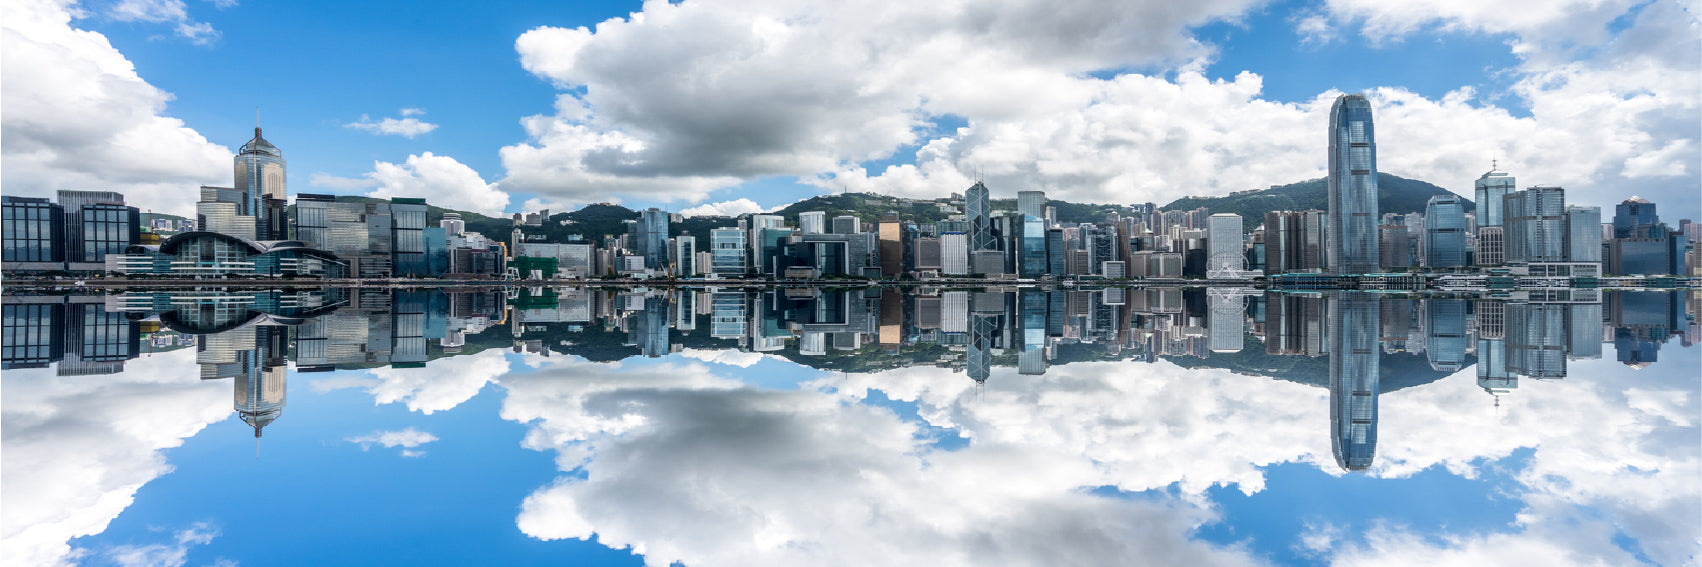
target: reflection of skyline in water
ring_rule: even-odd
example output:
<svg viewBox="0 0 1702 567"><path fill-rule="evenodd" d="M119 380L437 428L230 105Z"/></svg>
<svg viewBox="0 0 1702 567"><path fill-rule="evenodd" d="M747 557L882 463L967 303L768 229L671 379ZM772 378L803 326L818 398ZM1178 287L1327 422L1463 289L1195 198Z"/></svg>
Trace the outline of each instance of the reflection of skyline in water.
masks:
<svg viewBox="0 0 1702 567"><path fill-rule="evenodd" d="M122 293L109 296L15 296L5 300L5 368L54 367L60 376L121 372L124 361L149 352L194 346L202 380L233 379L234 410L259 434L282 415L290 363L300 372L386 367L418 368L434 359L505 346L517 352L574 354L593 360L662 356L685 348L770 353L822 369L857 372L923 364L951 368L982 384L998 366L1015 366L1021 375L1043 375L1050 365L1087 360L1170 360L1189 367L1215 367L1313 384L1331 390L1332 443L1342 469L1368 468L1376 451L1377 396L1476 366L1479 387L1497 398L1516 392L1520 378L1564 379L1568 360L1601 358L1603 342L1614 343L1619 361L1638 369L1656 361L1661 344L1678 335L1687 346L1697 339L1693 292L1516 291L1503 297L1411 296L1358 292L1294 292L1168 288L924 290L913 292L792 288L768 290L510 288L476 291L359 289L353 290Z"/></svg>
<svg viewBox="0 0 1702 567"><path fill-rule="evenodd" d="M1086 481L1084 485L1115 484L1129 490L1160 487L1181 477L1160 475L1138 480L1119 476L1153 468L1139 463L1169 454L1166 445L1196 446L1204 440L1237 462L1263 463L1297 459L1336 469L1324 439L1335 439L1340 424L1331 423L1331 434L1324 435L1324 411L1335 392L1331 387L1331 353L1342 352L1330 324L1344 319L1337 315L1350 299L1375 306L1373 350L1380 371L1377 393L1397 395L1381 397L1382 447L1371 447L1376 462L1369 473L1382 480L1437 462L1427 451L1435 451L1435 442L1424 443L1424 437L1446 430L1456 437L1466 430L1456 426L1442 428L1428 407L1442 413L1492 417L1493 397L1471 386L1475 374L1504 374L1508 393L1519 392L1519 379L1531 379L1516 367L1490 365L1495 343L1504 352L1527 344L1533 361L1566 365L1567 379L1516 395L1520 410L1511 414L1519 425L1493 437L1512 440L1465 442L1466 446L1531 446L1545 423L1555 424L1554 403L1591 388L1626 389L1626 396L1640 408L1651 408L1650 384L1620 377L1611 384L1591 384L1592 375L1577 364L1580 359L1615 357L1601 352L1602 343L1622 336L1653 340L1634 357L1640 360L1668 345L1676 328L1691 330L1682 295L1602 296L1595 303L1554 295L1500 299L1364 294L1344 298L1340 292L1219 294L1189 290L1119 290L1115 293L1031 289L965 291L959 296L946 291L898 297L896 318L890 314L895 294L837 293L819 290L751 294L729 291L710 293L582 293L573 289L529 290L510 295L496 292L457 294L368 290L364 292L270 293L248 298L240 294L207 294L235 299L135 296L126 299L96 298L40 298L17 304L60 305L59 350L74 340L118 349L134 331L138 351L146 355L179 348L178 363L199 362L221 370L234 367L210 364L221 350L236 353L216 360L254 361L248 367L235 366L264 383L267 369L293 365L296 371L351 370L360 372L297 378L289 403L297 404L293 419L286 410L279 425L266 426L269 461L275 466L283 444L306 431L323 428L324 416L315 414L321 388L354 380L403 380L417 388L421 380L441 383L476 361L501 361L511 349L535 354L524 359L561 371L533 378L518 368L500 381L510 402L536 408L544 414L519 413L509 418L524 421L535 415L552 416L536 426L539 432L574 433L578 443L598 443L603 467L618 466L622 454L614 451L615 438L585 433L572 424L607 423L607 435L639 435L662 443L671 438L666 429L650 433L613 428L635 414L659 425L677 418L681 431L696 431L719 422L672 415L696 406L702 400L771 400L764 392L722 392L708 381L709 390L668 386L657 392L654 385L634 381L647 368L658 369L658 380L690 380L672 375L683 370L695 377L694 360L708 360L715 349L744 350L747 355L719 355L722 360L789 360L822 368L854 372L855 376L824 378L822 384L877 385L890 396L918 396L905 393L911 387L925 388L928 412L951 411L933 424L953 423L980 448L975 454L992 455L1004 444L1030 438L1038 455L1048 455L1052 430L1072 421L1070 416L1085 413L1078 439L1086 441L1112 432L1103 445L1082 456L1126 463L1109 467L1107 480ZM1193 403L1190 389L1219 404L1243 395L1284 408L1257 405L1206 407L1185 413L1197 420L1237 419L1236 424L1221 431L1202 422L1179 421L1167 408ZM73 301L116 316L116 335L64 324ZM973 378L967 360L972 342L984 345L987 384L984 400L973 380L952 380L952 376ZM1075 393L1086 377L1101 389L1076 392L1106 399L1103 404L1053 406L1052 398ZM207 405L232 410L233 394L240 395L235 373L221 372L233 382L203 383L221 394ZM721 295L722 316L737 325L716 337L710 333L717 293ZM1510 333L1509 317L1546 318L1550 322L1528 325L1523 337ZM636 360L624 365L603 365L581 361L612 361L653 354L684 353L656 361ZM410 400L407 408L416 412L453 407L457 401L414 402ZM1241 351L1228 351L1220 334L1238 329L1244 343ZM1283 382L1222 372L1176 373L1175 368L1225 368L1242 375L1271 376ZM1400 392L1458 371L1468 376L1416 391ZM1240 431L1270 451L1234 448ZM599 529L615 529L619 517L600 513L592 523ZM562 388L585 389L581 403L570 397L546 397ZM582 502L598 494L594 488L589 491L543 492L539 496L570 494ZM1198 484L1237 478L1219 471L1192 480ZM117 380L83 376L64 384L99 385ZM590 484L606 488L611 498L627 484L612 480ZM786 406L825 395L812 392L786 396ZM774 410L758 404L737 413L757 417ZM1153 367L1109 360L1156 361L1160 357L1173 364ZM1237 481L1258 491L1257 469ZM721 451L736 450L743 437L729 434ZM571 443L561 441L548 445L567 455L576 454ZM381 404L399 400L393 388L373 399ZM532 535L557 533L556 537L573 537L570 532L533 531L522 521L522 528ZM213 345L228 335L247 348ZM848 417L835 411L817 415L830 423ZM974 390L955 404L949 393L969 388ZM1268 426L1292 433L1280 435L1253 433ZM220 430L207 443L230 438L229 428ZM691 465L680 472L690 479L703 472ZM961 309L947 316L944 307L962 300ZM1478 448L1463 455L1504 454ZM51 361L34 376L52 376ZM1295 345L1293 354L1280 354L1284 342ZM724 480L745 468L715 473ZM439 322L427 322L431 311L442 311ZM208 328L225 330L211 335L191 334ZM581 385L581 375L606 375ZM628 534L626 541L660 541ZM898 370L906 366L929 366L923 371ZM1625 373L1636 367L1607 363ZM758 366L749 371L761 374L774 366ZM573 354L553 361L534 357ZM666 333L646 322L661 320ZM798 453L802 447L790 446L780 453ZM646 404L659 404L651 410L630 409ZM279 335L285 339L281 350L273 347ZM192 370L186 378L195 383L199 373ZM135 370L146 368L147 361L135 361ZM22 328L9 318L8 331ZM1594 337L1594 345L1577 343L1587 337ZM260 306L269 312L239 307L243 305ZM652 461L640 468L654 468L662 463ZM1562 355L1557 362L1552 355L1556 346ZM155 306L168 306L169 318ZM1115 388L1131 388L1126 397ZM1295 329L1285 340L1283 328ZM1676 367L1658 371L1670 376ZM575 465L561 464L564 474ZM1465 367L1482 363L1477 372ZM1595 326L1588 325L1593 307ZM784 513L785 508L775 508L768 513ZM941 453L927 459L950 458ZM456 398L466 400L472 389ZM984 332L972 334L978 323ZM1557 324L1562 338L1554 339ZM672 557L659 549L658 557ZM418 370L421 364L436 371ZM846 463L854 469L867 465ZM13 395L26 396L21 388Z"/></svg>

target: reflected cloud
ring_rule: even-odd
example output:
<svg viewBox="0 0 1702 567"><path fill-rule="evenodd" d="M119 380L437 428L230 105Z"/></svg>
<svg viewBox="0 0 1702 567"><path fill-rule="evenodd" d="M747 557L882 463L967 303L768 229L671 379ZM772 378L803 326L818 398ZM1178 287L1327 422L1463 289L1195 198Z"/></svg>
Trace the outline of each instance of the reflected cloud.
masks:
<svg viewBox="0 0 1702 567"><path fill-rule="evenodd" d="M83 376L57 376L49 369L14 369L4 372L3 434L4 452L0 460L0 496L6 504L0 511L0 545L6 550L0 562L10 565L62 565L72 559L69 539L99 533L130 504L138 488L173 469L160 451L179 446L206 426L227 419L232 413L231 385L225 381L203 381L182 369L195 367L195 350L183 349L130 360L122 373L94 378Z"/></svg>
<svg viewBox="0 0 1702 567"><path fill-rule="evenodd" d="M346 438L345 441L360 445L363 451L369 450L372 446L376 445L388 448L402 447L400 454L405 457L421 457L427 453L415 449L424 444L436 441L440 438L430 433L417 430L411 426L402 430L390 431L376 431L370 434Z"/></svg>
<svg viewBox="0 0 1702 567"><path fill-rule="evenodd" d="M1011 445L976 445L953 453L929 450L918 427L886 409L851 403L842 397L818 391L765 391L745 388L698 365L632 368L587 365L576 369L508 378L504 417L533 424L528 447L560 451L559 468L584 474L567 476L527 497L516 523L524 533L543 539L596 537L605 545L630 547L651 565L942 564L1104 564L1140 560L1163 564L1250 564L1246 554L1187 540L1189 531L1212 518L1209 509L1181 502L1099 496L1085 490L1103 482L1091 459Z"/></svg>

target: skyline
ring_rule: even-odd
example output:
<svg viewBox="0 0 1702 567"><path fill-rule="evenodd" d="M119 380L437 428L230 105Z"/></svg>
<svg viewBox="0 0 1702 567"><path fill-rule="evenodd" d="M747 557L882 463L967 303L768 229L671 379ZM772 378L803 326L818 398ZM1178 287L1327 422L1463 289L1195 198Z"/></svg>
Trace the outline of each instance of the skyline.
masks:
<svg viewBox="0 0 1702 567"><path fill-rule="evenodd" d="M1560 185L1577 203L1607 207L1633 194L1660 202L1673 218L1696 217L1701 68L1694 12L1673 2L1621 3L1543 13L1472 6L1249 3L1199 4L1178 15L1147 6L1084 7L1061 14L1022 4L982 9L708 3L579 6L567 15L511 6L417 14L401 20L361 13L384 6L316 8L155 0L77 6L38 2L5 7L4 183L9 195L46 196L58 189L117 190L145 209L179 214L192 208L194 185L228 183L228 161L246 136L255 105L270 139L290 151L295 192L421 197L450 208L507 213L607 201L676 211L754 212L840 189L913 197L959 192L981 175L1000 196L1038 189L1059 200L1125 204L1232 192L1323 176L1327 105L1340 93L1366 92L1382 130L1379 170L1436 183L1465 198L1491 158L1531 185ZM240 64L269 73L261 83L208 79L207 71Z"/></svg>

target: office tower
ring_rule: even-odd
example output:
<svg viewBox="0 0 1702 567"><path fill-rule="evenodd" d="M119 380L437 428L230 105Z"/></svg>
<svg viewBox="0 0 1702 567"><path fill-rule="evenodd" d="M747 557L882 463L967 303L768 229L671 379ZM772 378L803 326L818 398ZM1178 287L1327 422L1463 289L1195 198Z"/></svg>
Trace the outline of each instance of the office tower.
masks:
<svg viewBox="0 0 1702 567"><path fill-rule="evenodd" d="M826 232L826 213L822 211L809 211L798 213L798 225L800 230L806 234L817 234Z"/></svg>
<svg viewBox="0 0 1702 567"><path fill-rule="evenodd" d="M1245 326L1245 304L1239 295L1208 292L1207 297L1209 317L1207 326L1208 346L1212 352L1225 353L1239 352L1244 349Z"/></svg>
<svg viewBox="0 0 1702 567"><path fill-rule="evenodd" d="M1467 227L1463 201L1458 196L1450 195L1431 197L1426 207L1424 231L1426 256L1425 266L1432 269L1455 269L1468 266L1466 244Z"/></svg>
<svg viewBox="0 0 1702 567"><path fill-rule="evenodd" d="M861 219L855 216L849 215L841 215L833 218L832 223L832 232L835 234L854 234L863 232Z"/></svg>
<svg viewBox="0 0 1702 567"><path fill-rule="evenodd" d="M1506 364L1509 372L1523 376L1535 378L1564 378L1567 374L1565 347L1567 336L1566 318L1567 310L1565 305L1556 303L1511 303L1506 308Z"/></svg>
<svg viewBox="0 0 1702 567"><path fill-rule="evenodd" d="M778 215L770 215L756 214L749 217L748 238L747 245L750 250L749 260L748 264L752 270L760 274L770 273L772 267L766 262L769 255L765 249L764 235L763 231L770 229L781 229L784 225L784 218ZM836 218L836 229L838 223Z"/></svg>
<svg viewBox="0 0 1702 567"><path fill-rule="evenodd" d="M1311 210L1302 212L1284 211L1267 213L1265 217L1266 275L1275 275L1295 272L1316 273L1324 269L1327 258L1325 246L1327 216L1324 211Z"/></svg>
<svg viewBox="0 0 1702 567"><path fill-rule="evenodd" d="M1476 251L1475 264L1481 266L1495 266L1505 263L1505 257L1506 243L1504 226L1480 226L1476 239Z"/></svg>
<svg viewBox="0 0 1702 567"><path fill-rule="evenodd" d="M1564 189L1559 187L1533 187L1525 190L1511 193L1504 200L1504 221L1506 240L1506 262L1516 264L1538 262L1565 262L1563 249L1565 236Z"/></svg>
<svg viewBox="0 0 1702 567"><path fill-rule="evenodd" d="M999 249L992 229L991 220L990 190L982 183L978 181L965 191L966 208L966 219L970 224L969 236L970 252Z"/></svg>
<svg viewBox="0 0 1702 567"><path fill-rule="evenodd" d="M4 265L6 270L52 270L61 269L66 256L64 233L65 218L63 207L44 198L0 196L0 215L3 215Z"/></svg>
<svg viewBox="0 0 1702 567"><path fill-rule="evenodd" d="M1045 275L1050 271L1050 260L1047 254L1047 232L1045 220L1041 217L1023 214L1017 224L1019 245L1015 247L1018 257L1018 273L1023 277L1033 278Z"/></svg>
<svg viewBox="0 0 1702 567"><path fill-rule="evenodd" d="M913 243L915 263L915 269L919 271L940 271L943 267L943 257L942 240L938 237L922 237L916 239Z"/></svg>
<svg viewBox="0 0 1702 567"><path fill-rule="evenodd" d="M746 255L746 231L736 228L718 228L711 231L711 258L710 273L722 276L743 276L748 270Z"/></svg>
<svg viewBox="0 0 1702 567"><path fill-rule="evenodd" d="M1409 240L1414 246L1412 253L1413 265L1418 266L1425 266L1428 259L1428 255L1426 235L1427 219L1420 213L1411 213L1403 216L1402 224L1408 228L1409 234Z"/></svg>
<svg viewBox="0 0 1702 567"><path fill-rule="evenodd" d="M459 237L465 235L465 224L459 213L453 212L445 212L439 224L448 237Z"/></svg>
<svg viewBox="0 0 1702 567"><path fill-rule="evenodd" d="M699 272L696 263L697 250L695 237L690 235L682 235L673 239L673 246L672 263L674 267L673 272L677 277L695 277Z"/></svg>
<svg viewBox="0 0 1702 567"><path fill-rule="evenodd" d="M904 257L901 224L897 215L888 214L882 217L878 224L878 253L881 278L897 278L902 274Z"/></svg>
<svg viewBox="0 0 1702 567"><path fill-rule="evenodd" d="M1506 172L1500 171L1492 165L1492 169L1481 176L1475 183L1475 202L1479 227L1501 227L1504 223L1504 198L1515 190L1515 178Z"/></svg>
<svg viewBox="0 0 1702 567"><path fill-rule="evenodd" d="M1380 265L1384 268L1408 268L1412 266L1411 253L1410 233L1407 226L1399 224L1386 224L1379 227Z"/></svg>
<svg viewBox="0 0 1702 567"><path fill-rule="evenodd" d="M1462 299L1424 299L1426 316L1426 354L1432 369L1453 373L1461 370L1464 366L1469 339L1467 328L1467 302Z"/></svg>
<svg viewBox="0 0 1702 567"><path fill-rule="evenodd" d="M1659 222L1656 205L1650 201L1634 195L1616 206L1613 221L1614 238L1627 238L1633 235L1632 231L1639 226L1653 225Z"/></svg>
<svg viewBox="0 0 1702 567"><path fill-rule="evenodd" d="M1207 220L1207 247L1208 274L1214 272L1225 272L1218 275L1228 276L1227 271L1240 271L1246 266L1244 242L1243 221L1239 215L1227 213L1212 214Z"/></svg>
<svg viewBox="0 0 1702 567"><path fill-rule="evenodd" d="M390 199L388 207L391 224L389 237L391 242L393 276L411 276L422 277L439 275L431 273L427 260L429 253L443 248L444 242L429 243L425 237L428 206L423 198L397 198Z"/></svg>
<svg viewBox="0 0 1702 567"><path fill-rule="evenodd" d="M1047 257L1047 273L1056 276L1062 276L1068 273L1067 265L1068 261L1067 255L1068 251L1064 229L1052 228L1047 231L1046 241Z"/></svg>
<svg viewBox="0 0 1702 567"><path fill-rule="evenodd" d="M1045 209L1048 201L1043 191L1019 191L1017 196L1018 214L1023 215L1032 216L1037 218L1046 219Z"/></svg>
<svg viewBox="0 0 1702 567"><path fill-rule="evenodd" d="M1373 463L1377 439L1377 399L1380 387L1380 360L1378 351L1379 305L1374 293L1349 291L1336 293L1325 298L1329 315L1326 323L1328 338L1330 401L1332 432L1332 448L1338 464L1345 470L1364 470Z"/></svg>
<svg viewBox="0 0 1702 567"><path fill-rule="evenodd" d="M638 237L634 244L634 252L644 258L644 268L648 270L663 271L667 269L668 259L667 245L669 236L669 213L653 207L641 212L637 225ZM758 215L766 217L769 215Z"/></svg>
<svg viewBox="0 0 1702 567"><path fill-rule="evenodd" d="M1377 273L1379 266L1377 240L1378 194L1375 139L1371 106L1363 95L1341 95L1332 106L1329 136L1328 215L1328 264L1332 273L1347 275Z"/></svg>
<svg viewBox="0 0 1702 567"><path fill-rule="evenodd" d="M71 270L103 270L105 257L110 254L122 254L129 245L140 243L140 210L125 204L123 195L116 192L59 190L57 200L63 212L64 258Z"/></svg>
<svg viewBox="0 0 1702 567"><path fill-rule="evenodd" d="M287 238L287 226L284 212L287 197L286 172L286 163L280 150L262 137L260 128L256 126L254 138L243 145L234 159L234 189L242 194L244 215L254 216L255 232L251 239L258 240L283 240Z"/></svg>
<svg viewBox="0 0 1702 567"><path fill-rule="evenodd" d="M970 273L969 236L963 232L946 232L941 235L941 272L950 275L965 275Z"/></svg>
<svg viewBox="0 0 1702 567"><path fill-rule="evenodd" d="M1565 218L1565 239L1562 245L1562 253L1567 262L1602 262L1602 236L1601 209L1597 207L1590 207L1567 205L1563 211Z"/></svg>

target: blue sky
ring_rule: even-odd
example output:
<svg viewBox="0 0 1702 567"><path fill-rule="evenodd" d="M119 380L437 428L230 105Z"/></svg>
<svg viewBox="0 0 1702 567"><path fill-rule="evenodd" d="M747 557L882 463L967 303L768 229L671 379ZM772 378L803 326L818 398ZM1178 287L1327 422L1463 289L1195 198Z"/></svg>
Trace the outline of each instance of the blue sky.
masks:
<svg viewBox="0 0 1702 567"><path fill-rule="evenodd" d="M450 6L384 3L119 0L68 5L42 0L8 7L3 173L7 193L43 194L59 188L111 188L150 210L186 212L196 183L229 183L229 151L247 140L257 106L268 138L286 151L291 191L424 197L447 206L493 213L611 201L699 212L750 212L840 188L928 198L959 190L979 170L999 193L1041 187L1060 199L1097 202L1165 202L1184 195L1225 193L1322 175L1323 113L1334 93L1369 91L1378 107L1381 168L1464 192L1494 157L1524 182L1567 186L1575 202L1608 206L1636 193L1657 201L1670 219L1697 217L1702 76L1694 10L1677 2L1635 0L1536 7L1483 3L1211 0L1168 10L1165 3L1081 4L1062 11L1024 0L964 7L865 2L768 4L730 0L671 4L490 2Z"/></svg>

